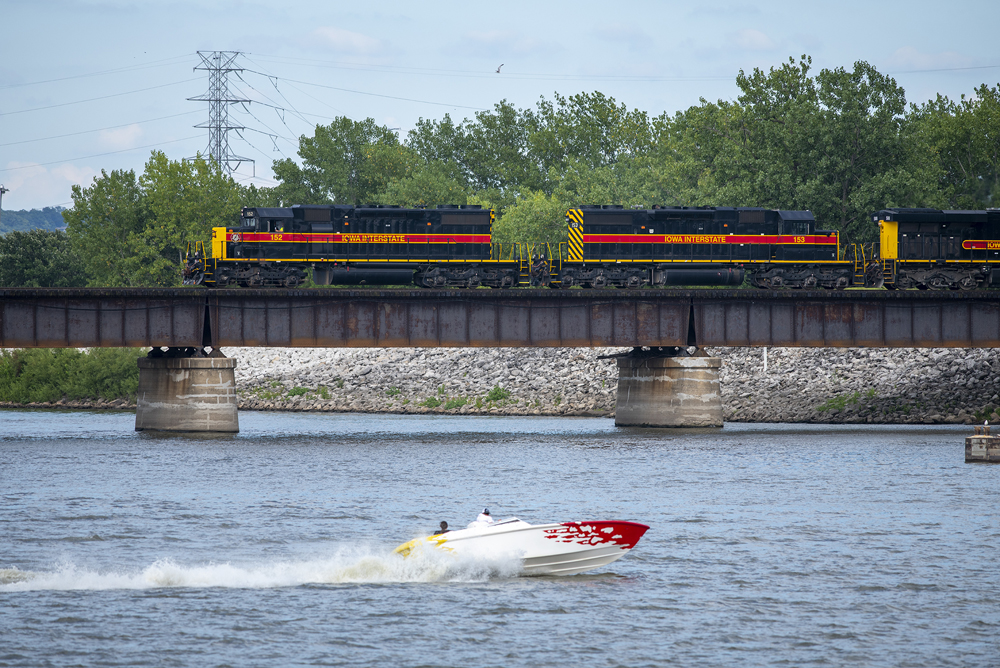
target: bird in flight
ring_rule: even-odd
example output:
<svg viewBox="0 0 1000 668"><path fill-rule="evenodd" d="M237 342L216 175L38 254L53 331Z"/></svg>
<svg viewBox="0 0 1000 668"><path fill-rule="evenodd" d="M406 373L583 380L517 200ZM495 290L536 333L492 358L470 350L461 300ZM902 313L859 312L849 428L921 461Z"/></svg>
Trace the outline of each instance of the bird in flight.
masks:
<svg viewBox="0 0 1000 668"><path fill-rule="evenodd" d="M500 73L501 69L502 68L504 64L502 64L496 69L496 73Z"/></svg>

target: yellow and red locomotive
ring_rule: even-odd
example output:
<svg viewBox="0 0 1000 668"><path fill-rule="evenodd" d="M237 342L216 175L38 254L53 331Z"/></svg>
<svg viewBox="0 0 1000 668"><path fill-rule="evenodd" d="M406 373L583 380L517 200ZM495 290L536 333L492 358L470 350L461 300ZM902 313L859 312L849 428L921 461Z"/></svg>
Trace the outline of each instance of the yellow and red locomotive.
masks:
<svg viewBox="0 0 1000 668"><path fill-rule="evenodd" d="M819 229L811 212L725 207L662 207L634 210L613 205L582 207L568 211L569 237L567 261L559 273L560 286L602 287L608 285L627 287L678 285L741 285L746 277L752 286L766 288L786 287L843 289L852 284L853 265L841 258L839 236L836 231Z"/></svg>

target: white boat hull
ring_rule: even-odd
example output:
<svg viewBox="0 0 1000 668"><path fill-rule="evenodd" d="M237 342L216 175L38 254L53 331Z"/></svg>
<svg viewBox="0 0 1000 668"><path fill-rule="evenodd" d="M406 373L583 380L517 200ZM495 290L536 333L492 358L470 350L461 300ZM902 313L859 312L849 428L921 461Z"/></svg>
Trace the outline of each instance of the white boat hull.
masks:
<svg viewBox="0 0 1000 668"><path fill-rule="evenodd" d="M635 522L612 521L572 522L534 525L513 518L490 525L473 525L466 529L416 539L399 546L395 551L405 556L411 556L423 549L441 550L460 556L491 558L513 557L522 560L523 573L531 575L570 575L585 572L611 563L628 553L635 545L649 527Z"/></svg>

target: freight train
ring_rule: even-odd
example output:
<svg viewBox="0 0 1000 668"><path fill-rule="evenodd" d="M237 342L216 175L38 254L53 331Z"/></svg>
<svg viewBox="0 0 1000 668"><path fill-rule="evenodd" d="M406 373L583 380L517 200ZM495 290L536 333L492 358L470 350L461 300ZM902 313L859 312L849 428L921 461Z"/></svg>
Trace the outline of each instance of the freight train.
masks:
<svg viewBox="0 0 1000 668"><path fill-rule="evenodd" d="M619 205L584 206L567 211L567 241L559 244L502 244L493 241L494 211L473 205L406 208L391 206L299 205L286 208L244 207L241 226L213 228L210 252L200 243L189 250L183 271L185 285L265 287L296 287L306 280L309 267L316 285L413 285L432 288L588 287L735 286L746 284L756 288L837 289L860 287L963 289L1000 285L1000 211L944 211L928 209L885 209L872 216L881 233L879 244L842 246L839 232L819 228L811 212L742 207L656 207L649 209L625 209Z"/></svg>

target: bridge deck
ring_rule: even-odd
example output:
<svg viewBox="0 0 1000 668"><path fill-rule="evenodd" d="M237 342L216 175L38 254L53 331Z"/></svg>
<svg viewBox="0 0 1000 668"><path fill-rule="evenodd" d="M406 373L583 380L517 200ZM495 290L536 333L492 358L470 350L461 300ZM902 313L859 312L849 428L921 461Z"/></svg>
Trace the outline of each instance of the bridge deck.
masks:
<svg viewBox="0 0 1000 668"><path fill-rule="evenodd" d="M226 289L0 289L0 347L189 346L390 347L437 346L735 346L1000 347L1000 291L938 292L866 290L828 291L688 290L530 290Z"/></svg>

